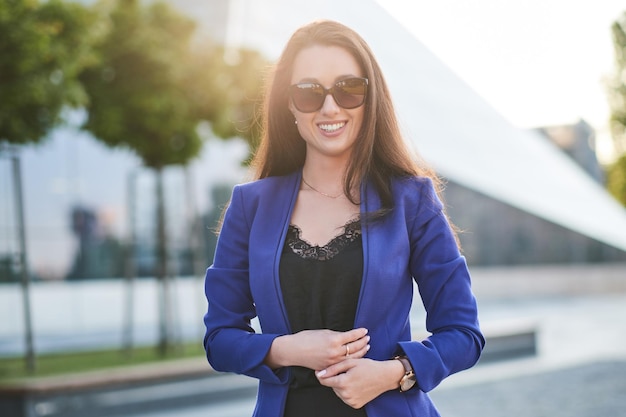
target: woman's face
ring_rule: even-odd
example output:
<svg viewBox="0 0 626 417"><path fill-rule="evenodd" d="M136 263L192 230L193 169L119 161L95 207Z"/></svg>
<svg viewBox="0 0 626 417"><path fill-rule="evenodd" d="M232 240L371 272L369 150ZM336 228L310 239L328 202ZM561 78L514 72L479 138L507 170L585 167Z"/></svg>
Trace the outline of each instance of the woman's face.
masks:
<svg viewBox="0 0 626 417"><path fill-rule="evenodd" d="M296 119L299 132L306 143L307 149L307 158L330 157L348 159L355 143L364 118L364 105L351 109L346 109L339 106L331 94L327 94L320 110L307 113L298 110L291 99L289 106ZM361 71L354 57L343 48L332 46L313 45L300 51L294 60L291 85L303 83L317 83L328 90L338 82L346 79L365 76Z"/></svg>

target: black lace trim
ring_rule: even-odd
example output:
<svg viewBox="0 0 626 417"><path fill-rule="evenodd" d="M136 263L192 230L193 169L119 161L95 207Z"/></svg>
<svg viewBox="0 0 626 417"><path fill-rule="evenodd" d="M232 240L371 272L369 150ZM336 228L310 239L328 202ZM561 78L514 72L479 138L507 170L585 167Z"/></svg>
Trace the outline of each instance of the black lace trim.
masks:
<svg viewBox="0 0 626 417"><path fill-rule="evenodd" d="M344 232L330 240L325 246L313 245L301 238L301 229L295 225L290 225L287 233L286 242L293 252L304 259L311 259L323 261L328 260L334 257L344 248L349 244L361 237L361 228L360 219L349 221L344 227Z"/></svg>

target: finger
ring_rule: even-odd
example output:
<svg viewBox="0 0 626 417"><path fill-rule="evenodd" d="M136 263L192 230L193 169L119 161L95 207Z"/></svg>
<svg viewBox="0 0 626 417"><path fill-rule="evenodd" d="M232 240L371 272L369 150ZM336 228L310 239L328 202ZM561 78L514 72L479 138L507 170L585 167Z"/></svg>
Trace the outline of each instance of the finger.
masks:
<svg viewBox="0 0 626 417"><path fill-rule="evenodd" d="M320 371L316 372L316 376L317 376L319 380L331 378L338 375L346 372L350 369L355 366L355 361L351 359L347 359L336 364L332 365L325 369Z"/></svg>
<svg viewBox="0 0 626 417"><path fill-rule="evenodd" d="M355 352L352 351L352 347L350 353L349 358L359 359L364 357L370 349L371 345L367 344Z"/></svg>
<svg viewBox="0 0 626 417"><path fill-rule="evenodd" d="M368 329L364 328L351 329L352 330L341 333L341 344L345 345L345 344L357 341L365 337L368 333Z"/></svg>
<svg viewBox="0 0 626 417"><path fill-rule="evenodd" d="M348 357L353 353L360 351L363 347L369 343L370 338L367 334L368 330L364 328L357 328L340 334L339 341L341 344L338 350L339 354Z"/></svg>
<svg viewBox="0 0 626 417"><path fill-rule="evenodd" d="M344 345L345 351L345 357L361 357L369 350L369 346L370 336L368 335L353 342L348 343Z"/></svg>

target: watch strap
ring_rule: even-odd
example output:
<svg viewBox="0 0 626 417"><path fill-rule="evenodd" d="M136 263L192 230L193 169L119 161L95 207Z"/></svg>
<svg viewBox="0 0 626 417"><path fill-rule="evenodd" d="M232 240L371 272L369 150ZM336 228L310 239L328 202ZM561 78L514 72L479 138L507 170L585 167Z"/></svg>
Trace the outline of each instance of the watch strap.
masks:
<svg viewBox="0 0 626 417"><path fill-rule="evenodd" d="M413 369L410 363L410 362L406 356L395 356L393 359L399 360L402 364L405 370L405 375L413 372Z"/></svg>
<svg viewBox="0 0 626 417"><path fill-rule="evenodd" d="M405 370L405 374L402 378L399 383L399 388L401 392L407 391L411 388L416 384L416 379L414 371L412 366L410 362L406 356L399 355L392 358L401 362Z"/></svg>

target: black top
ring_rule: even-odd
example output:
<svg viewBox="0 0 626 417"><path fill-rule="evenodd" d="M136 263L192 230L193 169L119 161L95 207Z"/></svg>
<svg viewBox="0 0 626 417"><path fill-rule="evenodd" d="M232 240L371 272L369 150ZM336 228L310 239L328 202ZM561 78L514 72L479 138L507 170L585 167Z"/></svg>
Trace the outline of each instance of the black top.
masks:
<svg viewBox="0 0 626 417"><path fill-rule="evenodd" d="M360 223L357 219L346 224L342 233L323 246L312 245L301 238L301 230L296 226L290 225L283 250L280 265L280 283L292 333L307 329L329 329L339 331L351 330L354 326L354 322L363 273L363 258ZM292 367L292 378L286 405L284 417L366 417L365 409L355 410L341 401L330 388L320 385L312 370L301 367Z"/></svg>

